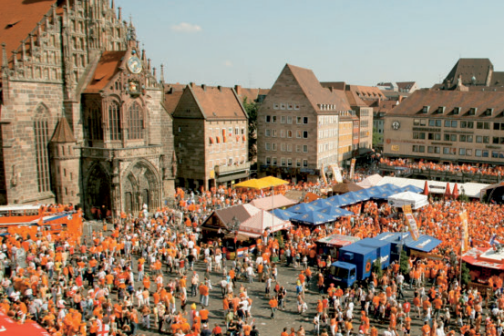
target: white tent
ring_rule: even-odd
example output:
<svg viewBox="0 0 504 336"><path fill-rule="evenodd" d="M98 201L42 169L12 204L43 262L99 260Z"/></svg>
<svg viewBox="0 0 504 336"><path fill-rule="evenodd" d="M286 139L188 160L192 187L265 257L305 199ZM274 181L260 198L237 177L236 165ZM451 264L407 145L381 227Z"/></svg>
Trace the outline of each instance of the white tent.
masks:
<svg viewBox="0 0 504 336"><path fill-rule="evenodd" d="M356 183L358 185L361 187L366 189L377 185L383 177L382 176L378 174L374 174L374 175L369 176L360 182Z"/></svg>
<svg viewBox="0 0 504 336"><path fill-rule="evenodd" d="M388 198L388 201L391 206L397 207L401 207L405 205L411 205L411 209L418 209L428 204L428 199L427 195L419 194L407 191L408 192L403 192L393 195Z"/></svg>

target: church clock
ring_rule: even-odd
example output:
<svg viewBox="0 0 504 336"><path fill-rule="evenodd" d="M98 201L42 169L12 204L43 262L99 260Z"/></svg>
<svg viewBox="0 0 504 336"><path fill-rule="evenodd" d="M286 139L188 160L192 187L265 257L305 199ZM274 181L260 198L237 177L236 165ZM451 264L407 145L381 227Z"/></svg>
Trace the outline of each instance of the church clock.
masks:
<svg viewBox="0 0 504 336"><path fill-rule="evenodd" d="M140 59L136 56L131 56L128 60L127 62L127 66L130 72L136 74L140 73L142 70L142 65Z"/></svg>

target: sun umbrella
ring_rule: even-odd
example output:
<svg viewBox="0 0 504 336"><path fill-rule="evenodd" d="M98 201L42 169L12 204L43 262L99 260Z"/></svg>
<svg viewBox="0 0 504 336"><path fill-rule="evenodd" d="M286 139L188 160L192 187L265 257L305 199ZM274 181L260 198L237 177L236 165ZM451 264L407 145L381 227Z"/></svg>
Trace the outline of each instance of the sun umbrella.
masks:
<svg viewBox="0 0 504 336"><path fill-rule="evenodd" d="M320 210L320 207L315 206L310 204L304 203L302 203L295 206L288 208L288 211L293 212L298 214L302 214L306 213Z"/></svg>
<svg viewBox="0 0 504 336"><path fill-rule="evenodd" d="M270 212L277 217L283 220L290 220L290 218L298 214L287 210L276 209Z"/></svg>
<svg viewBox="0 0 504 336"><path fill-rule="evenodd" d="M266 185L268 186L266 187L275 187L277 186L289 184L289 182L272 176L269 176L259 179L260 182Z"/></svg>
<svg viewBox="0 0 504 336"><path fill-rule="evenodd" d="M428 182L426 180L425 183L423 193L425 195L429 195L430 190L429 192Z"/></svg>
<svg viewBox="0 0 504 336"><path fill-rule="evenodd" d="M448 198L452 196L451 193L449 183L447 183L446 188L444 195L447 199Z"/></svg>
<svg viewBox="0 0 504 336"><path fill-rule="evenodd" d="M453 199L455 199L456 200L459 196L458 186L459 185L455 184L452 194Z"/></svg>
<svg viewBox="0 0 504 336"><path fill-rule="evenodd" d="M318 199L318 200L311 202L308 204L313 205L322 208L330 206L333 206L332 202L327 199Z"/></svg>
<svg viewBox="0 0 504 336"><path fill-rule="evenodd" d="M297 222L301 224L316 225L324 224L325 223L331 222L334 220L329 216L321 213L317 211L314 211L306 213L302 214L298 214L289 220Z"/></svg>
<svg viewBox="0 0 504 336"><path fill-rule="evenodd" d="M320 213L327 215L334 219L336 219L340 217L348 216L352 216L356 215L354 213L337 207L331 206L332 207L327 207L320 210Z"/></svg>
<svg viewBox="0 0 504 336"><path fill-rule="evenodd" d="M415 186L413 185L408 185L406 186L401 188L401 192L404 192L409 191L415 193L419 193L423 192L423 189Z"/></svg>

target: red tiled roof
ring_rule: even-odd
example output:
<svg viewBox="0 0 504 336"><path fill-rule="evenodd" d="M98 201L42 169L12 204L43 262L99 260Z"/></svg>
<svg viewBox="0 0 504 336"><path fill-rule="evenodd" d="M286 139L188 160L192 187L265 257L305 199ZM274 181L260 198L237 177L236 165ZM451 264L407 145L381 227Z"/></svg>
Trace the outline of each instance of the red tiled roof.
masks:
<svg viewBox="0 0 504 336"><path fill-rule="evenodd" d="M317 113L326 114L333 114L337 111L349 111L351 108L343 91L336 90L332 91L323 87L316 77L312 70L287 64L286 66L291 72L296 79L301 88ZM320 110L320 104L327 105L336 105L335 110L329 111Z"/></svg>
<svg viewBox="0 0 504 336"><path fill-rule="evenodd" d="M102 55L98 64L96 68L95 72L91 81L84 92L87 93L97 93L104 88L110 81L119 71L119 67L127 51L105 51Z"/></svg>
<svg viewBox="0 0 504 336"><path fill-rule="evenodd" d="M245 119L247 116L232 88L203 86L197 86L193 84L190 87L204 114L206 115L207 119L217 119L221 118L236 119Z"/></svg>
<svg viewBox="0 0 504 336"><path fill-rule="evenodd" d="M504 106L504 96L502 92L486 91L471 91L467 92L459 91L449 91L422 89L416 91L398 106L388 113L388 115L412 115L425 116L432 115L436 117L479 118L483 117L488 118L492 118L498 116L503 116ZM477 108L476 116L468 115L470 108ZM455 107L460 107L461 109L458 115L454 116L452 114ZM482 116L488 109L493 109L492 116ZM424 106L429 106L429 112L426 114L421 113ZM441 114L437 113L439 107L445 107L445 113Z"/></svg>
<svg viewBox="0 0 504 336"><path fill-rule="evenodd" d="M459 77L462 76L462 84L469 85L473 84L472 78L475 77L475 85L486 85L488 76L491 70L493 72L493 65L491 61L487 58L460 58L445 79L447 81L454 85Z"/></svg>
<svg viewBox="0 0 504 336"><path fill-rule="evenodd" d="M0 14L0 43L6 43L7 58L10 59L12 55L12 51L16 50L21 44L22 40L27 39L29 34L37 27L37 23L41 21L50 10L52 5L57 2L54 0L11 0L7 1L4 1ZM0 56L0 67L3 59Z"/></svg>
<svg viewBox="0 0 504 336"><path fill-rule="evenodd" d="M183 93L184 89L186 85L176 83L178 84L165 84L165 91L164 99L165 107L167 111L169 114L173 114L174 111L178 104Z"/></svg>

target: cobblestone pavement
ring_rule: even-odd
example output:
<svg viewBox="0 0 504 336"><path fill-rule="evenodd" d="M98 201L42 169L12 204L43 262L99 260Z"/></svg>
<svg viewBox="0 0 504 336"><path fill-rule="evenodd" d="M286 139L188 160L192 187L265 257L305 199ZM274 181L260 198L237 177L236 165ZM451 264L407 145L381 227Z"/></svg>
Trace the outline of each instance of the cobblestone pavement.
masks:
<svg viewBox="0 0 504 336"><path fill-rule="evenodd" d="M278 280L281 286L285 286L287 291L287 298L284 310L277 311L274 319L270 319L271 313L268 302L265 296L265 284L255 281L251 284L237 281L235 290L237 294L241 283L247 288L248 295L253 299L252 310L254 324L259 331L261 336L280 335L284 327L298 329L302 325L309 335L315 335L313 321L317 301L322 296L317 293L316 284L313 279L310 289L305 293L305 300L308 305L308 311L301 316L297 312L295 284L299 271L291 266L287 268L284 264L279 267ZM210 275L214 289L210 291L209 324L213 329L214 322L224 326L224 314L222 304L222 297L220 288L215 284L223 278L215 272ZM356 303L353 322L354 335L357 335L360 322L360 303ZM424 324L413 314L411 336L421 335L420 327ZM199 296L191 297L188 289L188 302L185 310L190 312L190 305L195 302L200 310ZM194 267L201 279L204 279L204 262L197 262ZM375 325L378 329L380 334L388 327L388 323L381 325L371 318L371 325ZM163 335L154 330L145 330L141 329L138 334L153 335ZM101 230L102 226L101 222L87 222L86 226L91 224L96 231ZM411 303L413 296L412 291L406 289L405 296ZM164 273L165 284L170 279L174 278L175 274ZM134 255L134 270L136 270L138 256ZM88 236L89 232L85 226L84 237ZM135 289L141 286L140 282L135 282ZM155 285L152 281L151 293L155 290ZM116 293L112 292L112 299L116 300ZM190 273L187 280L190 285ZM230 260L227 265L232 265ZM151 326L155 325L151 320Z"/></svg>

